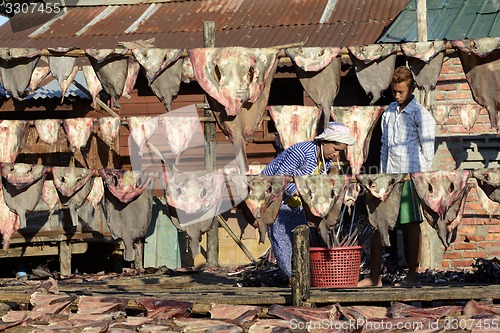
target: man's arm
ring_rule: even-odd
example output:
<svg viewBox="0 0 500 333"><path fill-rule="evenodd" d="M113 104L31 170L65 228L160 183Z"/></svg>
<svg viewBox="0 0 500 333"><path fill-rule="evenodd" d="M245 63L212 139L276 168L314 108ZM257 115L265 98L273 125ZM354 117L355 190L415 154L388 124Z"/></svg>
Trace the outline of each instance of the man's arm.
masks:
<svg viewBox="0 0 500 333"><path fill-rule="evenodd" d="M421 153L424 160L424 164L422 167L422 171L432 171L432 163L434 155L435 143L435 121L433 117L428 110L422 107L420 112L421 116L418 126L418 131L420 146Z"/></svg>

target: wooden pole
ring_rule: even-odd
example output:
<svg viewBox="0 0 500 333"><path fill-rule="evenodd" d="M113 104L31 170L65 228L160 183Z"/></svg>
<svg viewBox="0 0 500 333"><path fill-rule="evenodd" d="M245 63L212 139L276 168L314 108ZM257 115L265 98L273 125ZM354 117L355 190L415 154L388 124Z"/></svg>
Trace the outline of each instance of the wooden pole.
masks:
<svg viewBox="0 0 500 333"><path fill-rule="evenodd" d="M430 225L424 221L424 222L420 224L421 232L420 266L422 268L436 268L434 249L440 249L439 239ZM427 42L427 19L426 0L417 0L417 34L418 42ZM424 100L423 96L420 96L420 101Z"/></svg>
<svg viewBox="0 0 500 333"><path fill-rule="evenodd" d="M310 296L310 268L309 249L310 245L309 234L309 227L306 225L300 225L292 230L292 305L297 306L306 306L311 307L307 300Z"/></svg>
<svg viewBox="0 0 500 333"><path fill-rule="evenodd" d="M205 149L204 154L206 171L211 172L215 171L216 165L216 126L215 122L205 122L204 125ZM207 264L214 267L218 266L219 244L218 228L219 226L218 219L214 217L214 222L211 228L207 233ZM203 47L215 47L215 23L212 21L204 21L203 38ZM214 117L212 110L208 108L204 108L204 117ZM205 104L209 105L207 99L205 96Z"/></svg>
<svg viewBox="0 0 500 333"><path fill-rule="evenodd" d="M244 253L247 257L252 263L253 264L257 264L257 262L251 253L246 246L245 246L231 229L223 217L219 214L217 217L217 219L220 224L226 231L229 235L231 237Z"/></svg>
<svg viewBox="0 0 500 333"><path fill-rule="evenodd" d="M418 41L421 42L426 42L427 40L427 17L426 4L426 0L417 0L417 27Z"/></svg>
<svg viewBox="0 0 500 333"><path fill-rule="evenodd" d="M68 240L61 240L59 243L59 253L60 271L61 275L67 276L71 275L71 246Z"/></svg>

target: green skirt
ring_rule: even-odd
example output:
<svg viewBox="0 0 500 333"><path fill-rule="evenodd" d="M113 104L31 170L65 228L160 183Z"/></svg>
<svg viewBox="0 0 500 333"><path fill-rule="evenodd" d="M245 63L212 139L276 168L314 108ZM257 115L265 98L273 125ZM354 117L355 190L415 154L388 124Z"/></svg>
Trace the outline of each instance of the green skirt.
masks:
<svg viewBox="0 0 500 333"><path fill-rule="evenodd" d="M420 199L417 194L414 187L413 183L410 181L406 181L404 184L401 196L400 210L396 226L409 223L416 222L421 223L423 220L421 209Z"/></svg>

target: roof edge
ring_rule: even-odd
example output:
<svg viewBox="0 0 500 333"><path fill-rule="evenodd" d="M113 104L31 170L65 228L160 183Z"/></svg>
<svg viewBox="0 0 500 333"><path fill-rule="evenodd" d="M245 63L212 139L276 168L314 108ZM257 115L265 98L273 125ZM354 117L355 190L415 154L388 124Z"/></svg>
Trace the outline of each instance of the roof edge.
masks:
<svg viewBox="0 0 500 333"><path fill-rule="evenodd" d="M58 0L61 2L60 5L62 7L68 7L91 6L99 6L120 5L130 5L145 4L158 3L181 2L187 0Z"/></svg>

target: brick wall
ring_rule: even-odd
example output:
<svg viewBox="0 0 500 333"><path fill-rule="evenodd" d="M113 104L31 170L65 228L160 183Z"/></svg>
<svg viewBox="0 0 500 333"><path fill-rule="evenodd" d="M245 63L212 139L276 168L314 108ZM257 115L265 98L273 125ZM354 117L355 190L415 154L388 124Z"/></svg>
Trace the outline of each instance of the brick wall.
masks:
<svg viewBox="0 0 500 333"><path fill-rule="evenodd" d="M448 119L442 126L436 126L436 143L437 147L434 170L473 169L500 166L500 138L492 128L487 112L482 108L473 127L469 133L461 123L457 109L452 109ZM468 195L464 212L464 217L458 229L456 241L447 250L439 243L438 255L442 268L459 268L470 267L476 258L484 258L491 259L500 255L500 216L489 217L479 202L474 186ZM432 95L432 101L434 105L447 104L475 104L458 57L453 53L445 57L444 61L436 88ZM475 183L471 178L470 182Z"/></svg>

